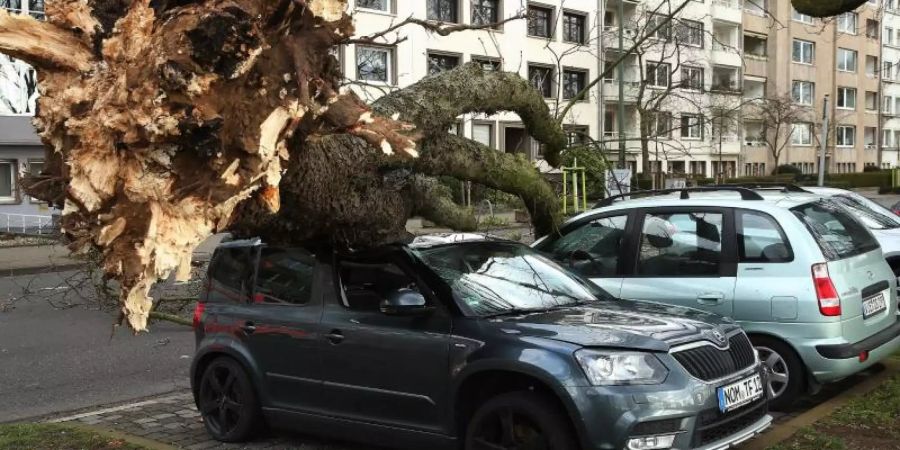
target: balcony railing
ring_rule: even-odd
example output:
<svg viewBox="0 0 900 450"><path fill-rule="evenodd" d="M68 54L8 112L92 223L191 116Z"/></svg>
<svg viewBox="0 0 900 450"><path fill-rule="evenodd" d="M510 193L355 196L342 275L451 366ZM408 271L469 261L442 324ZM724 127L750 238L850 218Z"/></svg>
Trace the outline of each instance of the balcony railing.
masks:
<svg viewBox="0 0 900 450"><path fill-rule="evenodd" d="M725 7L730 8L736 8L736 9L740 8L740 5L738 0L713 0L712 4L715 6Z"/></svg>

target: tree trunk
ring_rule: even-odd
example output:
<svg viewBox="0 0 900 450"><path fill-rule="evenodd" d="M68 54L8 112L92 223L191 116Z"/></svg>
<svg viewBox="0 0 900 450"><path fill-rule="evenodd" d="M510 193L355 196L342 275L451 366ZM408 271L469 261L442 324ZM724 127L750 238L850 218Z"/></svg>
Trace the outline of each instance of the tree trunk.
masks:
<svg viewBox="0 0 900 450"><path fill-rule="evenodd" d="M566 138L540 95L514 74L486 74L472 64L398 92L374 110L349 91L341 92L339 67L329 50L354 35L345 0L213 0L190 2L168 0L59 0L47 4L47 23L0 12L0 51L32 63L39 70L41 96L35 123L49 155L43 174L25 179L26 192L63 209L62 227L74 251L95 247L103 252L103 270L121 284L122 316L135 331L144 330L153 300L147 296L153 283L173 271L187 277L192 250L211 233L228 230L260 236L269 242L296 245L316 238L352 249L405 239L405 220L414 213L465 230L473 229L473 218L450 202L445 191L423 176L448 175L509 191L527 200L538 232L552 232L560 218L553 192L530 164L496 152L487 153L474 142L447 138L446 129L455 117L466 112L518 111L532 136L545 144L548 160L555 163Z"/></svg>

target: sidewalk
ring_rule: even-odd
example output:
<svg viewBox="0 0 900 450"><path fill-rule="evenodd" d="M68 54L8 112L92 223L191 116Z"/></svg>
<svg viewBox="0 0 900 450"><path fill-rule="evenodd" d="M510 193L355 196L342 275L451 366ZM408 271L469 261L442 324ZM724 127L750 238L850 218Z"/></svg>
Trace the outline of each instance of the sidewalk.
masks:
<svg viewBox="0 0 900 450"><path fill-rule="evenodd" d="M136 436L173 447L191 450L210 449L250 449L254 450L269 449L298 450L377 450L373 447L325 440L320 438L293 435L265 433L254 442L242 444L224 444L209 438L194 404L191 391L183 391L144 401L48 420L55 423L81 424Z"/></svg>
<svg viewBox="0 0 900 450"><path fill-rule="evenodd" d="M0 276L9 276L43 272L68 270L81 266L83 262L70 256L68 248L62 245L44 245L40 246L8 247L0 247Z"/></svg>

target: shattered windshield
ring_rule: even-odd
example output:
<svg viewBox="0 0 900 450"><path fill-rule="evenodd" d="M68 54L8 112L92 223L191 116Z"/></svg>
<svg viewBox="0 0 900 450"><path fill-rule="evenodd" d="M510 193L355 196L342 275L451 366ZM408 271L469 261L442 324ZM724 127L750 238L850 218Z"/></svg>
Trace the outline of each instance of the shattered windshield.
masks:
<svg viewBox="0 0 900 450"><path fill-rule="evenodd" d="M488 316L519 312L538 311L612 299L609 295L588 281L570 272L525 246L511 243L481 243L474 244L452 245L417 251L418 257L452 288L454 295L477 316Z"/></svg>

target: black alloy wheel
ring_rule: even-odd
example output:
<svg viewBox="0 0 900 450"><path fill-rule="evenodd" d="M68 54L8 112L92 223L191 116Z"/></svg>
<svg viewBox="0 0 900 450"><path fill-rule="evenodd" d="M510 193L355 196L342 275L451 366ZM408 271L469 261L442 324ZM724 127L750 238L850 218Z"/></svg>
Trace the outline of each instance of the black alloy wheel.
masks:
<svg viewBox="0 0 900 450"><path fill-rule="evenodd" d="M566 414L555 405L542 396L528 391L503 394L489 400L477 409L467 428L464 450L573 450L577 449L569 424L565 420Z"/></svg>
<svg viewBox="0 0 900 450"><path fill-rule="evenodd" d="M250 380L242 366L231 358L223 357L213 361L205 370L199 384L197 404L207 430L214 439L225 442L239 442L247 440L257 431L261 421L261 414L257 397Z"/></svg>

